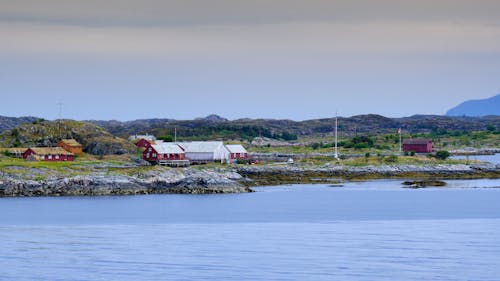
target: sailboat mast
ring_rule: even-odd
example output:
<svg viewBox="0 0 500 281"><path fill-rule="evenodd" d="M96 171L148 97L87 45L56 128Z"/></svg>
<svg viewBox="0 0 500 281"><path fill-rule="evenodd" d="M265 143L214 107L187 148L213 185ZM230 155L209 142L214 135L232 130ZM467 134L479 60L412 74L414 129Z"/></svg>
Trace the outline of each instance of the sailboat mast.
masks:
<svg viewBox="0 0 500 281"><path fill-rule="evenodd" d="M336 111L335 122L335 155L334 153L335 158L338 158L338 149L337 145L338 139L337 135L338 127L338 120L337 113Z"/></svg>

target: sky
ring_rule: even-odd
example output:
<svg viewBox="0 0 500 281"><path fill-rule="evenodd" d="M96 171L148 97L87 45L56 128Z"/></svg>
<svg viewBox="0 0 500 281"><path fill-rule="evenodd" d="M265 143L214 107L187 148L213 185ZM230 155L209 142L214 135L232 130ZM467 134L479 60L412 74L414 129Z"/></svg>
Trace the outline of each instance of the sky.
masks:
<svg viewBox="0 0 500 281"><path fill-rule="evenodd" d="M214 113L230 119L247 118L278 118L298 120L343 116L373 113L391 117L410 116L416 114L443 114L452 107L466 100L487 98L500 93L500 0L347 0L343 1L333 0L113 0L109 1L35 0L0 0L0 116L35 116L51 119L60 117L73 119L128 120L148 118L192 119ZM58 103L63 107L60 115Z"/></svg>

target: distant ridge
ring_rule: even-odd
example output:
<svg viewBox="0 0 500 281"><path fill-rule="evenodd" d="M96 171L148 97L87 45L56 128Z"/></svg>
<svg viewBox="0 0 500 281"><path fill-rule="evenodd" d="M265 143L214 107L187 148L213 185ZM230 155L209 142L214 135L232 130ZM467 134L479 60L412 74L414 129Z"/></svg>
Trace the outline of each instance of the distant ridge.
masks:
<svg viewBox="0 0 500 281"><path fill-rule="evenodd" d="M472 100L466 101L455 107L449 110L446 114L448 116L481 116L496 115L500 115L500 94L487 99L477 100Z"/></svg>

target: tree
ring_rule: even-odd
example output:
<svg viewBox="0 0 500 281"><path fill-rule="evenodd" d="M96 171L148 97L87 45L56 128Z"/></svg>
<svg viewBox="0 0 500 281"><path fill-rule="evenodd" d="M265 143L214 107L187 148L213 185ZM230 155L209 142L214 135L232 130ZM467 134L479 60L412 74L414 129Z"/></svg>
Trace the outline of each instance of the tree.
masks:
<svg viewBox="0 0 500 281"><path fill-rule="evenodd" d="M166 136L161 136L156 139L161 140L162 140L166 142L173 142L173 140L172 136L168 135L164 135Z"/></svg>
<svg viewBox="0 0 500 281"><path fill-rule="evenodd" d="M437 151L435 157L438 159L442 160L446 160L450 155L450 153L449 152L445 150L440 150L442 151Z"/></svg>

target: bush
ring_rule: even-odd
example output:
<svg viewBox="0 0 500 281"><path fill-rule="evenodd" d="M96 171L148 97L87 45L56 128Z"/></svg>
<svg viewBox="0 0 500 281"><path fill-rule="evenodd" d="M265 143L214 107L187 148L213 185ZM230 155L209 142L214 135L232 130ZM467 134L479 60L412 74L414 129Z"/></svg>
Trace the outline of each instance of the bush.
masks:
<svg viewBox="0 0 500 281"><path fill-rule="evenodd" d="M365 153L365 158L369 158L371 156L369 152Z"/></svg>
<svg viewBox="0 0 500 281"><path fill-rule="evenodd" d="M410 151L409 154L411 156L415 156L415 151Z"/></svg>
<svg viewBox="0 0 500 281"><path fill-rule="evenodd" d="M442 160L446 160L450 155L451 154L447 151L443 150L439 151L437 151L435 157L438 159Z"/></svg>
<svg viewBox="0 0 500 281"><path fill-rule="evenodd" d="M388 163L394 163L398 162L398 156L394 155L389 155L391 156L386 157L384 161Z"/></svg>

